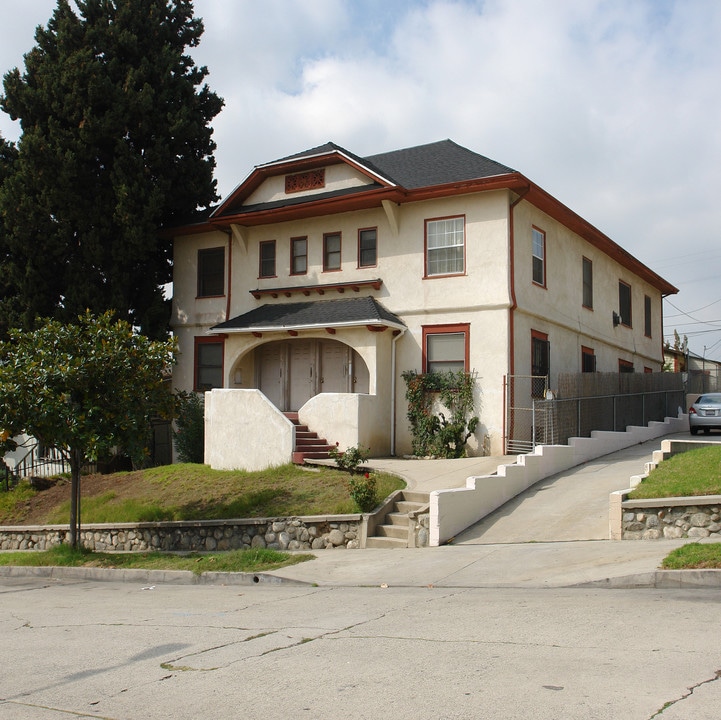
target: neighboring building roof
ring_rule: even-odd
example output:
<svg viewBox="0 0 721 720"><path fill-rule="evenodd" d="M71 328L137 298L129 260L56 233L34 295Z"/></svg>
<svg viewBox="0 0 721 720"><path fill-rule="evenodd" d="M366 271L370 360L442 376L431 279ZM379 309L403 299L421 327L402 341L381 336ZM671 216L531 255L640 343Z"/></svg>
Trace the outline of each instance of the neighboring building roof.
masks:
<svg viewBox="0 0 721 720"><path fill-rule="evenodd" d="M360 297L358 298L276 304L267 304L212 327L211 331L222 332L255 332L317 327L361 326L366 325L405 328L403 321L372 297Z"/></svg>

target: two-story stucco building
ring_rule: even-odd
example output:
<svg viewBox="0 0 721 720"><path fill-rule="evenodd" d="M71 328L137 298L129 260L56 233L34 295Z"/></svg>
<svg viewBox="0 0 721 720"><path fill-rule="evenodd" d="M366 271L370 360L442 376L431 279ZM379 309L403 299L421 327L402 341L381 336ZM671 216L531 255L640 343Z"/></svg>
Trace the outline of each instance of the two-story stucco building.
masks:
<svg viewBox="0 0 721 720"><path fill-rule="evenodd" d="M173 328L181 351L173 382L181 389L224 389L206 395L206 460L217 467L257 468L289 461L296 445L295 428L284 412L299 412L300 421L332 444L368 446L374 456L410 453L411 442L406 415L404 370L466 369L475 372L479 426L469 444L469 453L504 453L504 377L518 375L547 377L551 389L559 372L662 370L662 297L678 291L589 223L516 171L447 140L363 158L331 143L257 167L206 219L175 231Z"/></svg>

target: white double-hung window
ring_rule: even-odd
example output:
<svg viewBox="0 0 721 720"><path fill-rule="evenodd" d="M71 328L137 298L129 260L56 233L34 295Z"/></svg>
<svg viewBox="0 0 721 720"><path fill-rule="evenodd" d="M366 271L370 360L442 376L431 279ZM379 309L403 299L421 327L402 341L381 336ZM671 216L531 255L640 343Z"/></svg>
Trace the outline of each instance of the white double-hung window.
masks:
<svg viewBox="0 0 721 720"><path fill-rule="evenodd" d="M464 216L426 221L426 276L457 274L464 274L465 246Z"/></svg>

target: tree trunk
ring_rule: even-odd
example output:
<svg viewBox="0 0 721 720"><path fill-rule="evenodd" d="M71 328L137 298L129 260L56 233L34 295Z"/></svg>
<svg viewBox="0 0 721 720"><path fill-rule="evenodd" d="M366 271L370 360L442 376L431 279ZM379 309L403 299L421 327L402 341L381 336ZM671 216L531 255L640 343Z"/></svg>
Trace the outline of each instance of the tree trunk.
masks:
<svg viewBox="0 0 721 720"><path fill-rule="evenodd" d="M80 489L81 477L80 473L81 467L81 453L73 448L70 452L71 478L71 497L70 520L69 530L70 532L70 545L75 550L78 546L80 523Z"/></svg>

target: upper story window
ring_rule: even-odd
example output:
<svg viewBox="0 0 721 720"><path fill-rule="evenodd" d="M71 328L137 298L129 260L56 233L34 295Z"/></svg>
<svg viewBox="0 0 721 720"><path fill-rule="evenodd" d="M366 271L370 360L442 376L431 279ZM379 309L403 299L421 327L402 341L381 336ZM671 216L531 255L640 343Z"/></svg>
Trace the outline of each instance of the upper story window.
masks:
<svg viewBox="0 0 721 720"><path fill-rule="evenodd" d="M534 227L532 229L532 279L535 284L546 287L546 264L545 260L546 252L546 236L544 232Z"/></svg>
<svg viewBox="0 0 721 720"><path fill-rule="evenodd" d="M581 347L582 357L581 370L583 373L594 372L596 371L596 358L594 349L583 346Z"/></svg>
<svg viewBox="0 0 721 720"><path fill-rule="evenodd" d="M323 235L323 271L333 271L341 269L341 233L328 233Z"/></svg>
<svg viewBox="0 0 721 720"><path fill-rule="evenodd" d="M647 337L652 337L652 308L651 299L647 294L644 298L644 332Z"/></svg>
<svg viewBox="0 0 721 720"><path fill-rule="evenodd" d="M463 274L465 270L465 220L463 216L426 221L426 276L458 274Z"/></svg>
<svg viewBox="0 0 721 720"><path fill-rule="evenodd" d="M619 312L621 324L627 327L632 327L632 309L631 286L622 281L619 281Z"/></svg>
<svg viewBox="0 0 721 720"><path fill-rule="evenodd" d="M265 241L260 243L259 264L259 277L263 278L276 277L276 244L275 239L271 241Z"/></svg>
<svg viewBox="0 0 721 720"><path fill-rule="evenodd" d="M291 275L307 274L307 237L296 237L291 239Z"/></svg>
<svg viewBox="0 0 721 720"><path fill-rule="evenodd" d="M224 295L225 283L225 249L222 247L216 248L204 249L198 250L197 261L197 293L198 297L207 297L220 296Z"/></svg>
<svg viewBox="0 0 721 720"><path fill-rule="evenodd" d="M469 324L456 324L445 326L431 326L423 327L423 362L424 372L454 372L467 370L469 353L468 345L469 341Z"/></svg>
<svg viewBox="0 0 721 720"><path fill-rule="evenodd" d="M359 229L358 236L358 267L371 267L377 265L377 228Z"/></svg>
<svg viewBox="0 0 721 720"><path fill-rule="evenodd" d="M583 291L582 300L583 306L589 309L593 309L593 265L592 261L584 257L582 263L582 283Z"/></svg>
<svg viewBox="0 0 721 720"><path fill-rule="evenodd" d="M196 391L205 391L215 388L223 388L223 364L224 344L222 339L212 338L213 339L195 337L194 387Z"/></svg>

